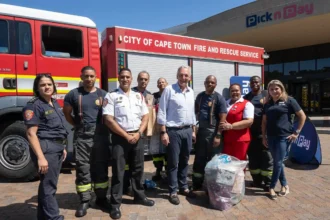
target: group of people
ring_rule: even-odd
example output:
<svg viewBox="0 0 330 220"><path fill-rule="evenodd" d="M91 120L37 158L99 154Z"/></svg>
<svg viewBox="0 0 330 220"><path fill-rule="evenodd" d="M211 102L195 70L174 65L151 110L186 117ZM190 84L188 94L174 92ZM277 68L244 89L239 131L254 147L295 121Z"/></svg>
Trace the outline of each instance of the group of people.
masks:
<svg viewBox="0 0 330 220"><path fill-rule="evenodd" d="M96 195L96 205L110 209L110 217L114 219L122 218L120 209L123 193L131 187L134 203L152 207L156 202L146 197L142 183L144 170L144 146L139 143L147 127L149 116L148 106L153 105L156 109L159 128L160 143L166 150L165 154L153 155L156 172L153 180L159 180L164 166L166 171L170 202L176 205L180 203L178 193L190 197L196 197L195 191L203 187L204 169L208 161L216 154L223 153L233 156L241 160L246 160L248 154L249 166L254 186L266 188L271 199L287 195L289 189L284 173L283 161L291 142L296 140L304 124L306 116L294 98L288 96L282 82L273 79L267 86L268 91L261 91L261 77L253 76L250 80L251 92L242 97L240 84L229 85L230 97L227 101L215 89L217 85L217 78L212 75L207 76L204 82L205 90L195 97L194 90L188 86L192 76L190 66L180 66L177 71L177 83L168 86L165 78L158 79L157 84L159 92L152 94L146 89L151 75L144 70L138 74L138 86L131 89L132 74L129 68L122 68L118 74L119 87L110 93L95 87L96 73L94 67L86 66L81 71L82 86L72 90L65 96L63 111L53 96L57 92L53 78L47 74L38 75L34 82L33 89L35 97L29 101L23 111L24 120L27 127L27 135L32 151L32 158L38 168L40 179L38 194L38 219L65 219L60 213L55 196L61 165L66 157L66 139L69 132L65 120L74 127L74 154L76 166L76 190L81 201L76 211L77 218L86 215L94 191ZM193 144L195 149L195 158L193 166L193 185L189 188L187 181L188 163ZM108 161L111 156L112 170L110 202L107 198L108 184ZM299 121L297 130L293 130L291 114L297 115ZM282 187L277 195L273 189L279 179Z"/></svg>

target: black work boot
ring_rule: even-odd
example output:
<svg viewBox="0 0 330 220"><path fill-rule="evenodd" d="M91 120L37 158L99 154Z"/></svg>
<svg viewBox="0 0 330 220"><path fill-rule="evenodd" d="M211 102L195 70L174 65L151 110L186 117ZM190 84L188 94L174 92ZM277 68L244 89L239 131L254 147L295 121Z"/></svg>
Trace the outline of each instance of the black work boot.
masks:
<svg viewBox="0 0 330 220"><path fill-rule="evenodd" d="M87 214L87 210L89 207L89 202L81 202L76 211L75 216L78 217L82 217L86 215Z"/></svg>

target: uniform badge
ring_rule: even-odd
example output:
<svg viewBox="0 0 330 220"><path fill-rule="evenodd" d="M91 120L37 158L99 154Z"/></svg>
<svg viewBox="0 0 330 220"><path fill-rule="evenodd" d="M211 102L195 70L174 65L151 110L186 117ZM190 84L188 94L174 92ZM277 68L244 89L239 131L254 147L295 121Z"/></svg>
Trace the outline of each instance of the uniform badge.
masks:
<svg viewBox="0 0 330 220"><path fill-rule="evenodd" d="M212 106L212 102L208 102L208 106L211 107Z"/></svg>
<svg viewBox="0 0 330 220"><path fill-rule="evenodd" d="M236 105L231 108L233 109L231 110L236 111L237 107Z"/></svg>
<svg viewBox="0 0 330 220"><path fill-rule="evenodd" d="M51 109L52 110L49 110L45 111L45 114L46 116L53 113L55 111Z"/></svg>
<svg viewBox="0 0 330 220"><path fill-rule="evenodd" d="M34 115L34 112L31 110L26 110L24 113L24 117L27 121L31 120Z"/></svg>
<svg viewBox="0 0 330 220"><path fill-rule="evenodd" d="M140 95L138 94L136 95L137 99L140 99Z"/></svg>
<svg viewBox="0 0 330 220"><path fill-rule="evenodd" d="M118 98L121 100L124 98L122 96Z"/></svg>
<svg viewBox="0 0 330 220"><path fill-rule="evenodd" d="M100 106L100 101L101 100L97 99L96 98L95 103L97 106Z"/></svg>
<svg viewBox="0 0 330 220"><path fill-rule="evenodd" d="M103 102L103 107L105 107L108 103L108 99L106 97Z"/></svg>

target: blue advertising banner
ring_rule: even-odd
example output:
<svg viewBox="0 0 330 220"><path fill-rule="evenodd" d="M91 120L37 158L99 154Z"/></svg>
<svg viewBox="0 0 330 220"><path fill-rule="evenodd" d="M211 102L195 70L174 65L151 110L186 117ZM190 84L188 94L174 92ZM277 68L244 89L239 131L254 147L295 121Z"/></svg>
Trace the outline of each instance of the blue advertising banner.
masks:
<svg viewBox="0 0 330 220"><path fill-rule="evenodd" d="M289 154L289 159L294 162L300 163L301 164L314 163L321 164L322 160L322 155L320 141L316 130L312 122L308 119L307 119L301 132L299 136L294 143L291 144L291 148ZM293 126L294 126L294 129L297 129L298 123L298 121L296 121Z"/></svg>
<svg viewBox="0 0 330 220"><path fill-rule="evenodd" d="M230 84L236 83L241 85L242 90L241 92L242 96L243 96L249 93L251 89L250 88L250 84L249 86L250 80L249 82L250 78L251 77L243 76L232 76L230 79Z"/></svg>

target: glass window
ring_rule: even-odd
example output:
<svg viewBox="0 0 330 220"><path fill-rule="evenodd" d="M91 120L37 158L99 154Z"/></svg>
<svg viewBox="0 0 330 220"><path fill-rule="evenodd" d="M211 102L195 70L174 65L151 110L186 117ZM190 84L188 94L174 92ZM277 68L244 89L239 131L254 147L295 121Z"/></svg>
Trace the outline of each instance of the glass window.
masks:
<svg viewBox="0 0 330 220"><path fill-rule="evenodd" d="M0 53L9 53L9 37L8 26L8 22L5 20L0 20Z"/></svg>
<svg viewBox="0 0 330 220"><path fill-rule="evenodd" d="M330 58L325 58L321 59L318 59L317 62L317 70L319 71L326 72L330 72Z"/></svg>
<svg viewBox="0 0 330 220"><path fill-rule="evenodd" d="M296 75L298 71L298 62L291 62L287 63L284 63L284 75Z"/></svg>
<svg viewBox="0 0 330 220"><path fill-rule="evenodd" d="M315 72L316 64L316 60L307 60L305 61L300 61L300 73L311 73Z"/></svg>
<svg viewBox="0 0 330 220"><path fill-rule="evenodd" d="M83 58L83 48L82 33L80 30L44 25L42 28L42 54L46 56L52 57L69 58Z"/></svg>
<svg viewBox="0 0 330 220"><path fill-rule="evenodd" d="M269 72L265 71L265 77L264 81L265 85L265 90L266 88L266 87L271 80L278 79L282 76L283 76L283 64L270 64L272 65L268 65L268 71Z"/></svg>
<svg viewBox="0 0 330 220"><path fill-rule="evenodd" d="M32 41L31 28L29 23L23 22L18 22L16 23L17 43L17 54L31 54L32 52Z"/></svg>
<svg viewBox="0 0 330 220"><path fill-rule="evenodd" d="M264 72L268 72L269 70L269 65L264 65Z"/></svg>

